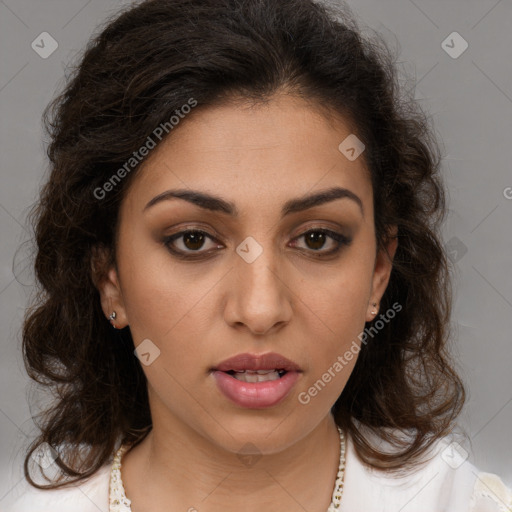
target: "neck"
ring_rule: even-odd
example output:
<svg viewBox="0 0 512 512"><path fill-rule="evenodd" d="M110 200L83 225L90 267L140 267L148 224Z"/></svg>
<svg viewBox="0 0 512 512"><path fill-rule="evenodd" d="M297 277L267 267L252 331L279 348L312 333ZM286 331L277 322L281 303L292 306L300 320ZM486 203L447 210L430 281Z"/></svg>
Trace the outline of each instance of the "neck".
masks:
<svg viewBox="0 0 512 512"><path fill-rule="evenodd" d="M241 442L242 448L238 453L224 449L213 440L180 422L160 424L154 422L152 430L140 444L125 454L122 460L122 479L127 497L132 501L132 512L169 510L169 504L176 510L210 512L233 510L243 510L247 512L266 511L298 511L325 512L330 504L339 463L339 435L333 417L329 414L310 432L301 439L276 452L267 444L265 453L259 452L252 443Z"/></svg>

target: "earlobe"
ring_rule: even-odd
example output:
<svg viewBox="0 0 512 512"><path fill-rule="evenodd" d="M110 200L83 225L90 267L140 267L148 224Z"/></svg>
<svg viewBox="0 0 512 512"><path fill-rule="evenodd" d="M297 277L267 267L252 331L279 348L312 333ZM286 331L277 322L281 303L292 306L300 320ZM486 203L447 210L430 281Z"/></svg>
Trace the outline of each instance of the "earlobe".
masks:
<svg viewBox="0 0 512 512"><path fill-rule="evenodd" d="M379 309L378 305L380 302L389 282L392 269L394 256L398 245L397 226L392 226L389 230L389 235L385 247L378 251L376 258L372 283L372 288L370 300L367 313L366 321L369 322L374 319Z"/></svg>
<svg viewBox="0 0 512 512"><path fill-rule="evenodd" d="M108 271L106 277L101 283L99 288L101 300L102 308L107 319L115 329L120 329L126 327L128 323L124 306L123 298L118 276L116 269L112 267Z"/></svg>
<svg viewBox="0 0 512 512"><path fill-rule="evenodd" d="M124 306L123 298L117 271L112 263L109 264L108 253L105 249L94 249L91 261L91 265L93 276L93 281L99 293L102 309L106 319L109 321L114 328L118 329L126 327L128 323Z"/></svg>

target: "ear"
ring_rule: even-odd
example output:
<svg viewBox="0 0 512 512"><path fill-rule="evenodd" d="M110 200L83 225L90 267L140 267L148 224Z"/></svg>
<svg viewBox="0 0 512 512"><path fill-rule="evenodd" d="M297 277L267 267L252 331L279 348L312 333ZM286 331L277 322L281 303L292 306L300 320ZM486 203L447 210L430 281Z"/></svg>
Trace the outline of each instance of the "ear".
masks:
<svg viewBox="0 0 512 512"><path fill-rule="evenodd" d="M398 239L397 234L398 230L395 224L388 231L388 237L385 246L378 251L375 262L371 293L367 311L366 320L368 322L372 321L375 317L379 310L379 304L387 287L392 269L394 256L398 245Z"/></svg>
<svg viewBox="0 0 512 512"><path fill-rule="evenodd" d="M127 326L128 322L118 275L115 263L112 258L110 250L102 246L97 246L93 248L91 260L92 279L100 295L101 304L104 315L109 320L110 315L115 312L115 319L110 321L117 330Z"/></svg>

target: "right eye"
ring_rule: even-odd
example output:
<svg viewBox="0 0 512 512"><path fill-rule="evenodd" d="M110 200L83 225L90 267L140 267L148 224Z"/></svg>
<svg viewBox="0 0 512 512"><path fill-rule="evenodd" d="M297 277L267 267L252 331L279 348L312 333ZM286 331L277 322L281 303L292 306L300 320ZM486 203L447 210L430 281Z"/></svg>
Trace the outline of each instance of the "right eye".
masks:
<svg viewBox="0 0 512 512"><path fill-rule="evenodd" d="M179 232L167 237L163 240L164 244L170 252L178 256L187 257L188 254L193 256L198 255L208 252L208 250L199 251L204 245L207 239L213 241L217 240L213 236L202 230L189 229ZM217 243L212 246L218 247Z"/></svg>

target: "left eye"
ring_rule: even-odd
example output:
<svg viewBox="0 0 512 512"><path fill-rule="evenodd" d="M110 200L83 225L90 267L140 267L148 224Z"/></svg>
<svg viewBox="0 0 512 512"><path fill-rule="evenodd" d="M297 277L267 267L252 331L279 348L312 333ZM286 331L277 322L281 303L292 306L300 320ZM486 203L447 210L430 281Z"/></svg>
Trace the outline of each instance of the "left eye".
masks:
<svg viewBox="0 0 512 512"><path fill-rule="evenodd" d="M334 241L334 247L330 250L320 251L323 253L335 253L340 249L342 245L347 245L350 243L350 239L339 233L326 229L315 229L306 232L294 239L297 240L304 238L307 248L313 250L313 252L320 252L319 250L323 248L326 242L329 238Z"/></svg>

